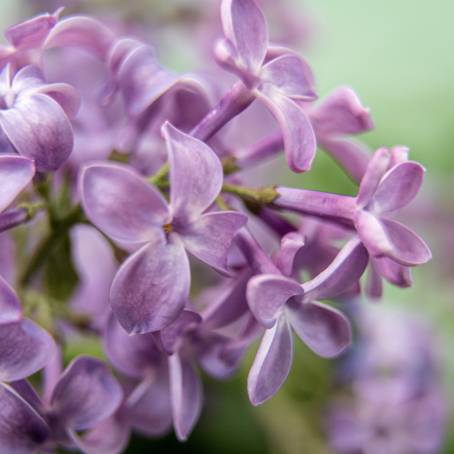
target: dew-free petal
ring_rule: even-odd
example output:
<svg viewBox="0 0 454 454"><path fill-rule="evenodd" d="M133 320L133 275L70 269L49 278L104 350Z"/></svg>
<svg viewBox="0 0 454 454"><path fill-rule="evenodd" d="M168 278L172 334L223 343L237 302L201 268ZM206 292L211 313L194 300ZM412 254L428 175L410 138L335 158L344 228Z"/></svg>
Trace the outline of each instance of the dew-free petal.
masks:
<svg viewBox="0 0 454 454"><path fill-rule="evenodd" d="M78 430L88 429L112 415L121 403L123 393L121 387L108 368L102 361L89 357L81 356L73 360L66 369L53 391L51 402L52 409L58 416L62 425L69 429Z"/></svg>
<svg viewBox="0 0 454 454"><path fill-rule="evenodd" d="M247 386L249 398L253 405L259 405L274 396L286 380L289 373L293 359L293 342L291 328L285 316L279 318L278 322L270 329L266 330L261 342L254 361L249 373Z"/></svg>
<svg viewBox="0 0 454 454"><path fill-rule="evenodd" d="M84 167L80 174L80 190L83 207L88 218L101 230L113 239L121 241L142 242L162 236L162 227L168 220L169 215L167 203L160 193L131 169L123 165L107 164L94 164Z"/></svg>
<svg viewBox="0 0 454 454"><path fill-rule="evenodd" d="M170 392L172 405L173 421L176 435L179 440L183 441L187 439L193 428L199 418L202 407L203 393L201 381L197 373L189 362L178 355L174 353L169 359Z"/></svg>
<svg viewBox="0 0 454 454"><path fill-rule="evenodd" d="M276 322L284 306L290 298L303 294L303 288L299 283L292 279L279 275L264 274L253 277L249 282L247 288L247 298L249 306L255 318L266 328L271 328Z"/></svg>
<svg viewBox="0 0 454 454"><path fill-rule="evenodd" d="M28 377L44 367L55 352L55 343L49 334L43 329L30 320L26 319L21 321L3 324L0 324L0 381L4 381L9 382L19 380Z"/></svg>
<svg viewBox="0 0 454 454"><path fill-rule="evenodd" d="M159 330L173 322L183 309L189 295L190 279L190 271L188 259L181 240L175 236L168 243L156 242L147 244L125 261L119 270L112 284L110 295L112 310L120 323L126 331L132 334L141 334Z"/></svg>
<svg viewBox="0 0 454 454"><path fill-rule="evenodd" d="M286 276L291 276L294 270L294 263L298 253L304 246L304 239L302 235L297 232L290 232L282 237L281 242L280 248L275 258L275 262L280 271Z"/></svg>
<svg viewBox="0 0 454 454"><path fill-rule="evenodd" d="M294 101L280 93L276 88L270 87L265 90L263 86L258 92L258 96L270 110L278 122L283 135L284 143L284 148L288 164L291 169L296 172L303 172L309 170L315 157L316 149L316 140L314 131L310 122L306 114L301 107L297 105Z"/></svg>
<svg viewBox="0 0 454 454"><path fill-rule="evenodd" d="M18 297L16 293L4 279L0 275L0 325L13 322L18 322L22 317L22 310L20 302Z"/></svg>
<svg viewBox="0 0 454 454"><path fill-rule="evenodd" d="M344 351L352 343L352 332L349 320L339 311L327 305L316 302L295 302L289 305L289 320L292 327L296 333L305 344L320 356L328 358L335 357Z"/></svg>
<svg viewBox="0 0 454 454"><path fill-rule="evenodd" d="M222 272L227 272L227 254L237 231L247 222L247 218L243 213L233 212L215 212L204 214L187 228L181 235L182 239L187 250L194 256L216 269Z"/></svg>
<svg viewBox="0 0 454 454"><path fill-rule="evenodd" d="M168 122L161 128L166 141L170 167L170 181L171 185L170 196L172 212L175 217L182 220L196 219L205 210L211 205L219 194L223 181L223 171L221 162L212 149L203 142L177 129Z"/></svg>

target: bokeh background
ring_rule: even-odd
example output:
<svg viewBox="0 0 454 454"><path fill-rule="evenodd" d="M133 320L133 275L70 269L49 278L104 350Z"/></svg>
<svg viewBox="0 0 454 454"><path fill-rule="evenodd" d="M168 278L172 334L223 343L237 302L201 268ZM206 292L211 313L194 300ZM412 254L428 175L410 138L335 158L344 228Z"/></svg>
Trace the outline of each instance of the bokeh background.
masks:
<svg viewBox="0 0 454 454"><path fill-rule="evenodd" d="M417 1L411 0L341 0L276 0L266 2L268 15L274 27L277 41L281 32L294 33L293 39L301 39L297 47L308 57L316 76L319 94L323 96L337 86L347 84L354 88L372 112L377 128L363 138L373 148L383 145L405 144L411 148L411 157L423 163L428 170L423 195L407 214L432 247L434 258L431 263L414 271L414 287L404 290L386 287L383 306L402 311L423 320L433 334L441 381L448 409L454 409L454 206L454 29L452 22L454 3L450 0ZM297 356L290 379L278 395L260 408L254 408L248 403L245 384L249 360L236 376L225 383L206 382L207 402L202 418L188 443L178 444L172 435L162 440L134 439L126 453L226 453L327 454L332 452L324 424L324 416L333 394L335 364L317 358L297 342ZM92 0L88 1L2 0L0 4L0 24L2 29L35 13L47 11L58 5L66 5L68 13L84 12L126 20L131 27L137 23L142 33L157 46L160 59L175 70L189 70L200 67L208 54L194 49L198 30L208 21L213 33L220 29L215 15L217 0ZM319 153L313 172L307 175L291 175L280 165L279 181L310 188L353 193L354 186L324 153ZM454 425L451 417L446 426L443 453L454 454ZM291 21L291 25L279 26L280 19ZM276 179L275 164L272 177Z"/></svg>

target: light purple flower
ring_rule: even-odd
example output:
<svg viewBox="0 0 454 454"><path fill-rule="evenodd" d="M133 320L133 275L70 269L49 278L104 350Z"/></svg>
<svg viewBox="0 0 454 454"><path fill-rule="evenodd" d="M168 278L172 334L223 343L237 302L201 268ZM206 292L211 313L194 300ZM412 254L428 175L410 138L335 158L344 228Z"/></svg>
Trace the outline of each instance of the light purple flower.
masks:
<svg viewBox="0 0 454 454"><path fill-rule="evenodd" d="M295 256L304 244L300 235L292 232L283 237L280 251L275 259L278 272L274 274L264 274L253 277L248 283L247 296L250 309L258 321L266 330L248 377L248 391L251 402L255 405L259 405L274 395L286 380L292 364L293 348L292 329L307 346L320 356L330 358L341 354L351 343L351 329L348 319L338 310L315 300L335 297L358 280L367 264L367 252L358 240L350 240L326 269L313 279L301 285L293 277Z"/></svg>
<svg viewBox="0 0 454 454"><path fill-rule="evenodd" d="M311 70L305 60L292 52L286 52L266 62L268 46L268 32L265 18L254 0L223 0L221 8L221 16L225 38L216 44L216 57L222 66L239 76L255 97L263 102L277 120L282 131L287 159L291 169L297 172L302 172L310 169L316 150L316 138L309 118L297 102L314 100L316 96L313 88L314 82Z"/></svg>
<svg viewBox="0 0 454 454"><path fill-rule="evenodd" d="M5 66L0 75L0 127L16 151L20 154L34 160L38 171L56 170L64 163L71 153L73 145L73 135L69 117L73 117L78 110L79 100L74 88L69 85L61 83L47 84L38 68L31 66L26 66L13 76L10 66Z"/></svg>
<svg viewBox="0 0 454 454"><path fill-rule="evenodd" d="M170 205L159 192L129 169L113 164L95 164L88 166L82 171L80 188L85 211L92 222L114 240L142 244L141 248L122 265L115 278L111 290L111 306L122 325L129 333L141 333L159 330L173 321L182 310L188 298L190 282L190 271L186 250L199 259L220 271L226 271L226 255L235 233L246 221L246 216L237 212L204 212L211 206L221 189L223 175L220 161L208 146L167 124L162 128L166 139L170 165Z"/></svg>

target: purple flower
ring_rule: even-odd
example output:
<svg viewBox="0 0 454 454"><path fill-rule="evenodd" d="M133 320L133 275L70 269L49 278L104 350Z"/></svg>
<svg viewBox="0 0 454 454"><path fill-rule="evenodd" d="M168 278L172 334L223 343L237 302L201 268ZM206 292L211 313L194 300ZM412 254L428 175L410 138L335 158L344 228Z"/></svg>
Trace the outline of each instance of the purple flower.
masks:
<svg viewBox="0 0 454 454"><path fill-rule="evenodd" d="M247 297L250 308L255 317L266 330L248 377L248 391L251 402L255 405L259 405L274 395L285 381L291 368L293 352L293 341L292 330L318 355L329 358L339 355L351 342L351 329L348 319L339 311L315 300L335 297L359 279L367 263L367 254L360 242L354 239L347 244L324 271L313 279L301 285L294 278L294 258L304 243L297 233L290 233L283 237L280 250L275 258L276 272L272 274L264 274L253 277L249 282L247 290Z"/></svg>
<svg viewBox="0 0 454 454"><path fill-rule="evenodd" d="M403 225L389 218L389 214L401 209L410 203L417 194L422 184L425 169L419 164L413 161L403 161L392 164L393 155L389 150L382 148L375 153L361 182L357 198L357 211L354 218L355 227L363 243L373 257L386 257L402 265L411 266L423 264L431 259L430 250L420 237Z"/></svg>
<svg viewBox="0 0 454 454"><path fill-rule="evenodd" d="M69 156L73 146L73 135L69 118L76 114L80 102L74 89L69 85L61 83L46 84L39 69L32 66L25 67L13 76L10 66L5 66L0 75L0 127L11 144L19 154L34 159L38 171L57 170Z"/></svg>
<svg viewBox="0 0 454 454"><path fill-rule="evenodd" d="M225 38L217 43L215 55L222 66L239 76L255 97L263 102L277 120L282 131L287 159L291 169L297 172L302 172L310 169L316 150L316 139L309 118L297 102L314 100L316 96L313 88L314 80L307 62L289 50L266 62L268 46L268 32L266 22L262 12L253 0L223 0L221 8L221 16Z"/></svg>
<svg viewBox="0 0 454 454"><path fill-rule="evenodd" d="M30 453L58 444L70 448L78 447L85 452L95 452L88 449L93 438L91 430L96 430L98 425L109 418L115 411L121 403L122 393L121 387L111 374L107 367L99 360L87 357L77 357L65 370L54 386L49 402L42 402L27 382L17 382L13 387L0 385L0 409L5 410L0 413L2 420L0 435L3 447L8 447L10 452ZM82 438L77 432L86 431Z"/></svg>
<svg viewBox="0 0 454 454"><path fill-rule="evenodd" d="M190 270L186 250L199 259L220 271L226 271L226 255L235 233L246 221L246 216L237 212L204 212L211 206L221 189L223 175L220 161L208 146L167 124L162 128L166 139L170 165L170 205L159 192L131 171L121 166L110 164L95 164L88 166L82 171L80 188L85 211L92 222L114 240L142 244L141 248L122 265L115 278L111 290L111 303L113 311L124 328L131 333L142 333L159 330L175 320L187 301L190 283Z"/></svg>

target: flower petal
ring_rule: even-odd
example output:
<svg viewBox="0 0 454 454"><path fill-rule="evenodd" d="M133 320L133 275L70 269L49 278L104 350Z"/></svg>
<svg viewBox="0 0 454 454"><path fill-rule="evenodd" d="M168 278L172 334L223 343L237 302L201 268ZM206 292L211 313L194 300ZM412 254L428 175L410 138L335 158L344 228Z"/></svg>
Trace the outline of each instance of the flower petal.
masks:
<svg viewBox="0 0 454 454"><path fill-rule="evenodd" d="M170 387L167 367L165 370L159 369L156 373L156 380L147 389L137 401L128 408L128 419L134 429L148 436L160 436L166 434L172 426L172 408L170 398Z"/></svg>
<svg viewBox="0 0 454 454"><path fill-rule="evenodd" d="M391 162L391 154L389 150L385 148L379 148L374 154L368 165L365 173L361 181L358 193L357 200L358 206L363 209L372 199L383 177L388 169Z"/></svg>
<svg viewBox="0 0 454 454"><path fill-rule="evenodd" d="M188 310L184 310L178 317L177 319L160 331L160 337L162 346L167 354L171 355L177 351L180 348L183 337L188 331L196 327L202 320L201 316L196 312Z"/></svg>
<svg viewBox="0 0 454 454"><path fill-rule="evenodd" d="M137 174L125 166L114 164L93 164L84 167L80 174L80 192L84 210L89 219L101 230L115 240L133 242L144 242L157 236L163 238L163 233L161 226L168 222L169 214L166 201L156 189L147 183Z"/></svg>
<svg viewBox="0 0 454 454"><path fill-rule="evenodd" d="M359 239L353 237L341 250L327 268L320 273L313 279L303 284L305 302L319 299L333 298L341 294L359 280L365 269L368 263L368 255L367 251Z"/></svg>
<svg viewBox="0 0 454 454"><path fill-rule="evenodd" d="M212 149L203 142L180 131L167 122L161 128L166 141L170 167L170 181L171 185L170 196L172 211L175 217L182 220L195 219L212 204L220 192L223 180L223 171L221 162Z"/></svg>
<svg viewBox="0 0 454 454"><path fill-rule="evenodd" d="M191 364L176 354L169 357L170 392L171 397L174 426L177 438L181 441L186 440L200 416L203 400L203 393L201 381Z"/></svg>
<svg viewBox="0 0 454 454"><path fill-rule="evenodd" d="M120 323L126 331L132 334L141 334L159 330L173 322L183 309L189 296L190 278L190 271L188 259L182 243L177 236L171 236L168 243L164 244L157 242L147 244L125 261L119 270L112 284L110 296L113 311Z"/></svg>
<svg viewBox="0 0 454 454"><path fill-rule="evenodd" d="M294 100L311 101L316 98L315 89L315 83L311 68L304 59L295 54L287 54L272 60L263 67L261 75L261 79L262 83L268 83L279 89L282 94Z"/></svg>
<svg viewBox="0 0 454 454"><path fill-rule="evenodd" d="M52 409L58 416L60 423L68 429L81 430L92 428L98 423L106 419L114 413L121 403L123 393L121 387L108 368L104 363L94 358L79 356L69 364L56 386L52 395L51 402Z"/></svg>
<svg viewBox="0 0 454 454"><path fill-rule="evenodd" d="M22 50L40 46L50 31L56 24L63 8L59 8L52 14L47 13L39 15L8 28L5 32L5 37L15 48L19 48Z"/></svg>
<svg viewBox="0 0 454 454"><path fill-rule="evenodd" d="M14 200L25 187L31 182L35 172L35 167L32 160L19 156L6 156L0 156L0 212L4 211Z"/></svg>
<svg viewBox="0 0 454 454"><path fill-rule="evenodd" d="M275 88L269 88L262 87L261 91L257 91L257 95L266 105L270 110L278 122L284 138L284 147L289 167L296 172L303 172L309 170L315 157L316 149L316 140L314 131L308 118L302 108L289 98L283 95Z"/></svg>
<svg viewBox="0 0 454 454"><path fill-rule="evenodd" d="M410 287L412 283L412 277L410 268L399 264L392 260L386 257L380 258L373 258L373 265L376 269L380 276L384 278L389 282L396 286L403 288Z"/></svg>
<svg viewBox="0 0 454 454"><path fill-rule="evenodd" d="M74 16L65 19L57 23L48 35L43 46L44 48L61 47L75 47L84 49L101 59L104 59L114 40L114 35L112 31L100 22L92 18L84 16Z"/></svg>
<svg viewBox="0 0 454 454"><path fill-rule="evenodd" d="M328 358L334 357L342 353L352 343L352 332L349 320L339 311L327 305L316 302L292 302L289 306L289 320L292 327L303 342L317 354L320 356Z"/></svg>
<svg viewBox="0 0 454 454"><path fill-rule="evenodd" d="M0 275L0 325L9 323L14 322L18 322L22 317L22 310L20 302L18 297L16 293L4 279Z"/></svg>
<svg viewBox="0 0 454 454"><path fill-rule="evenodd" d="M263 274L258 276L254 276L249 282L247 288L247 298L249 306L254 316L264 327L269 328L274 326L285 304L293 297L303 294L303 288L299 283L292 279L283 276L270 274Z"/></svg>
<svg viewBox="0 0 454 454"><path fill-rule="evenodd" d="M247 218L244 214L237 212L229 212L215 212L204 214L180 234L187 250L196 257L221 272L227 272L227 255L235 235L238 230L247 223Z"/></svg>
<svg viewBox="0 0 454 454"><path fill-rule="evenodd" d="M66 160L72 151L73 145L73 134L71 125L68 118L60 105L50 97L40 93L36 93L30 96L24 95L17 98L12 108L0 111L0 126L19 154L34 159L38 170L43 171L57 170Z"/></svg>
<svg viewBox="0 0 454 454"><path fill-rule="evenodd" d="M429 261L432 257L429 247L426 244L417 234L400 223L396 221L388 219L381 219L384 229L392 247L388 257L403 265L410 266L420 265Z"/></svg>
<svg viewBox="0 0 454 454"><path fill-rule="evenodd" d="M304 238L300 233L296 232L290 232L282 237L281 242L280 248L274 260L277 266L282 273L286 276L292 276L294 269L294 265L295 259L298 253L304 246Z"/></svg>
<svg viewBox="0 0 454 454"><path fill-rule="evenodd" d="M318 133L325 135L343 135L356 134L369 131L374 126L368 109L364 107L355 92L350 87L340 87L327 96L311 113L310 117Z"/></svg>
<svg viewBox="0 0 454 454"><path fill-rule="evenodd" d="M43 329L30 320L26 319L19 322L0 324L0 381L4 381L8 382L23 379L43 368L55 352L55 343L48 333Z"/></svg>
<svg viewBox="0 0 454 454"><path fill-rule="evenodd" d="M425 170L420 164L412 161L405 161L391 168L384 176L381 181L373 198L373 211L381 213L395 211L409 204L415 197L420 189L423 181Z"/></svg>
<svg viewBox="0 0 454 454"><path fill-rule="evenodd" d="M235 56L238 60L237 64L243 67L255 75L258 72L264 60L268 44L268 34L266 20L262 12L254 0L223 0L221 6L221 19L225 37L233 44L236 52Z"/></svg>
<svg viewBox="0 0 454 454"><path fill-rule="evenodd" d="M27 454L34 452L47 441L50 436L50 429L40 415L14 390L10 386L0 383L0 449L2 453Z"/></svg>
<svg viewBox="0 0 454 454"><path fill-rule="evenodd" d="M275 325L270 329L266 330L249 373L247 386L249 398L252 404L256 406L261 404L275 395L287 378L293 361L293 344L292 333L286 317L280 317Z"/></svg>
<svg viewBox="0 0 454 454"><path fill-rule="evenodd" d="M157 347L154 334L146 334L130 336L112 315L109 319L104 335L104 348L108 358L112 365L122 373L129 377L140 379L146 376L158 367L164 357L163 353Z"/></svg>

